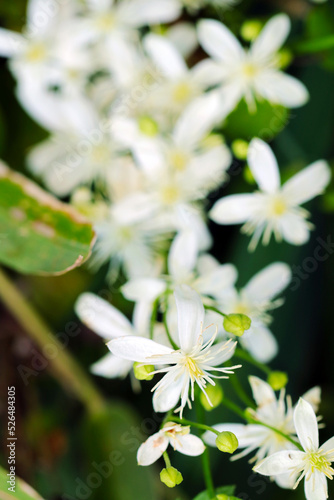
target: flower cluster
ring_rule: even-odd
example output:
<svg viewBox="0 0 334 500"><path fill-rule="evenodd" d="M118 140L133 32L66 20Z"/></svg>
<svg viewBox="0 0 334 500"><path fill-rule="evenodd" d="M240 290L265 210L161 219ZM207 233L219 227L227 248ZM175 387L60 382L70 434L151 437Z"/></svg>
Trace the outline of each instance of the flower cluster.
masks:
<svg viewBox="0 0 334 500"><path fill-rule="evenodd" d="M294 488L304 477L306 500L327 499L326 477L333 477L334 437L319 448L316 415L320 397L319 387L308 391L295 407L285 392L285 376L279 378L267 365L278 353L278 343L271 330L271 311L284 303L279 296L293 279L289 265L283 262L273 262L257 272L243 287L237 286L238 271L233 263L221 263L210 253L213 243L208 220L220 225L242 225L241 231L250 237L249 250L254 251L261 241L266 246L272 238L294 245L303 245L310 239L310 213L302 206L325 191L331 176L329 164L323 160L315 161L281 183L280 170L273 151L261 137L250 137L246 155L250 184L258 185L253 192L227 194L227 183L237 187L236 179L230 174L233 156L225 134L226 120L244 104L251 118L263 103L288 109L304 105L310 97L303 83L283 70L282 49L290 33L290 18L282 12L268 19L246 48L222 21L200 17L202 12L234 8L237 0L75 0L60 3L29 0L26 24L20 34L0 28L0 55L9 58L9 67L17 82L16 96L23 107L50 135L28 151L27 168L54 194L70 202L92 222L98 236L91 261L92 270L108 263L107 280L118 284L123 297L134 304L132 324L120 310L90 291L79 296L75 307L78 318L107 342L108 353L91 367L93 374L109 378L130 376L134 390L140 389L140 380L158 379L152 389L154 411L167 413L159 430L138 449L138 465L147 466L164 456L166 466L160 478L168 487L181 483L182 475L171 466L167 451L168 446L188 456L206 454L205 443L228 453L243 448L232 460L253 452L256 472L274 477L279 487ZM219 379L227 379L249 401L234 372L242 366L231 358L243 359L268 374L268 383L253 375L249 379L256 406L243 411L222 394ZM183 415L199 401L209 411L221 402L244 418L246 423L223 423L210 427L201 422L188 422ZM192 425L205 433L199 437L189 433ZM273 389L282 389L278 400ZM207 199L212 193L215 199L213 204Z"/></svg>

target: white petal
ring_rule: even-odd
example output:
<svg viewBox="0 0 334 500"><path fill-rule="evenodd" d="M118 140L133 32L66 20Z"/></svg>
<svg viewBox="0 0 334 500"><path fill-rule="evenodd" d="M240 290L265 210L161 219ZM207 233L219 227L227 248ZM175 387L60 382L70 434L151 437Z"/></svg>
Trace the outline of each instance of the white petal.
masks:
<svg viewBox="0 0 334 500"><path fill-rule="evenodd" d="M252 302L266 302L271 300L285 289L291 281L292 274L289 266L284 263L278 262L269 265L259 272L249 281L244 290Z"/></svg>
<svg viewBox="0 0 334 500"><path fill-rule="evenodd" d="M298 403L294 411L294 422L297 434L300 441L305 451L306 450L311 449L311 450L319 448L318 431L318 426L316 416L314 411L311 405L306 401L300 398Z"/></svg>
<svg viewBox="0 0 334 500"><path fill-rule="evenodd" d="M304 452L292 450L286 450L275 453L266 458L256 465L253 470L263 475L270 476L275 476L279 474L283 474L291 471L296 468L301 464L302 460L305 455Z"/></svg>
<svg viewBox="0 0 334 500"><path fill-rule="evenodd" d="M180 283L186 280L194 269L198 253L198 248L196 234L190 230L183 230L175 237L170 248L168 259L168 267L169 273L176 282Z"/></svg>
<svg viewBox="0 0 334 500"><path fill-rule="evenodd" d="M329 439L320 447L324 452L326 452L334 450L334 437L333 437Z"/></svg>
<svg viewBox="0 0 334 500"><path fill-rule="evenodd" d="M229 71L222 64L208 58L201 61L194 66L191 70L194 79L201 87L206 88L210 87L223 82L227 75Z"/></svg>
<svg viewBox="0 0 334 500"><path fill-rule="evenodd" d="M320 160L313 163L295 175L283 185L282 192L292 206L302 204L312 199L323 192L330 181L331 175L331 171L327 161Z"/></svg>
<svg viewBox="0 0 334 500"><path fill-rule="evenodd" d="M275 192L280 186L279 168L275 157L269 145L260 139L255 138L250 142L247 157L250 168L255 179L261 190L270 193Z"/></svg>
<svg viewBox="0 0 334 500"><path fill-rule="evenodd" d="M181 115L176 124L173 134L175 142L179 147L190 149L195 147L212 129L217 120L217 103L216 98L213 93L208 93L194 100Z"/></svg>
<svg viewBox="0 0 334 500"><path fill-rule="evenodd" d="M172 349L146 338L130 336L126 336L115 339L107 343L107 346L114 355L121 358L149 364L159 364L158 358L153 360L150 358L153 356L162 356L171 354L174 352Z"/></svg>
<svg viewBox="0 0 334 500"><path fill-rule="evenodd" d="M135 304L133 312L133 318L132 318L135 331L140 336L149 337L150 329L150 324L152 313L152 303L145 301L140 301Z"/></svg>
<svg viewBox="0 0 334 500"><path fill-rule="evenodd" d="M170 22L178 18L181 12L180 2L176 0L154 0L154 2L151 0L131 0L127 2L121 2L121 6L122 16L127 23L137 27L145 25L151 25Z"/></svg>
<svg viewBox="0 0 334 500"><path fill-rule="evenodd" d="M217 201L214 205L209 214L210 218L216 223L225 225L242 223L248 220L254 212L257 206L257 199L256 195L250 194L237 194L224 197Z"/></svg>
<svg viewBox="0 0 334 500"><path fill-rule="evenodd" d="M0 28L0 57L11 57L16 55L20 53L24 47L26 43L26 41L23 36L18 33L2 28Z"/></svg>
<svg viewBox="0 0 334 500"><path fill-rule="evenodd" d="M165 291L166 287L166 283L162 280L154 278L138 278L127 282L121 289L124 297L131 301L145 301L152 302Z"/></svg>
<svg viewBox="0 0 334 500"><path fill-rule="evenodd" d="M276 402L276 398L275 393L271 386L267 383L259 378L255 376L249 376L249 382L251 386L253 397L256 402L258 407L261 407Z"/></svg>
<svg viewBox="0 0 334 500"><path fill-rule="evenodd" d="M179 401L185 382L184 377L179 375L176 379L175 369L165 375L163 379L164 383L163 387L159 387L155 392L153 398L153 407L156 412L166 412L172 409L176 406Z"/></svg>
<svg viewBox="0 0 334 500"><path fill-rule="evenodd" d="M138 465L145 466L150 465L159 459L166 450L168 446L169 442L168 438L164 434L163 432L158 432L147 439L139 448L137 453L137 457Z"/></svg>
<svg viewBox="0 0 334 500"><path fill-rule="evenodd" d="M243 345L257 361L264 363L271 361L278 353L278 344L275 337L272 333L267 327L254 325L249 331L244 334L241 340Z"/></svg>
<svg viewBox="0 0 334 500"><path fill-rule="evenodd" d="M112 213L119 223L124 225L137 223L152 216L157 211L157 205L154 199L149 193L141 192L136 192L136 193L128 195L112 206Z"/></svg>
<svg viewBox="0 0 334 500"><path fill-rule="evenodd" d="M171 42L165 37L150 33L144 39L144 46L147 52L157 67L158 67L165 77L172 80L181 78L188 72L187 67L185 62L173 43Z"/></svg>
<svg viewBox="0 0 334 500"><path fill-rule="evenodd" d="M189 22L179 22L169 28L166 34L167 38L172 42L184 58L187 58L194 52L198 45L197 35L193 24Z"/></svg>
<svg viewBox="0 0 334 500"><path fill-rule="evenodd" d="M305 495L307 500L326 500L328 497L327 482L326 475L316 470L310 475L312 476L308 479L305 479L304 487L305 491Z"/></svg>
<svg viewBox="0 0 334 500"><path fill-rule="evenodd" d="M130 361L119 358L110 353L108 354L92 365L91 364L90 370L93 374L107 378L112 378L125 377L130 371L132 369L133 363Z"/></svg>
<svg viewBox="0 0 334 500"><path fill-rule="evenodd" d="M197 456L202 454L205 450L205 446L201 438L191 434L186 434L188 435L178 436L174 443L175 450L176 450L185 455L192 456Z"/></svg>
<svg viewBox="0 0 334 500"><path fill-rule="evenodd" d="M94 294L88 292L80 295L75 305L75 309L76 313L82 322L103 338L109 340L113 338L125 335L130 335L134 332L131 324L125 316L113 306L103 299Z"/></svg>
<svg viewBox="0 0 334 500"><path fill-rule="evenodd" d="M304 84L292 76L276 70L267 70L260 73L255 79L254 83L256 91L263 97L270 102L280 104L288 108L300 107L306 103L309 98L309 94Z"/></svg>
<svg viewBox="0 0 334 500"><path fill-rule="evenodd" d="M27 8L27 21L26 21L28 34L31 30L31 32L34 36L38 35L39 36L48 34L55 23L55 22L59 20L57 16L61 4L54 2L50 2L50 4L45 4L45 0L29 0Z"/></svg>
<svg viewBox="0 0 334 500"><path fill-rule="evenodd" d="M198 35L200 43L206 52L213 58L226 63L234 63L242 58L244 51L237 39L227 27L218 21L214 20L201 20L198 25Z"/></svg>
<svg viewBox="0 0 334 500"><path fill-rule="evenodd" d="M189 174L193 181L194 186L198 186L199 192L210 191L219 187L219 186L226 177L226 172L230 165L232 160L231 154L228 148L223 144L213 147L195 156L191 161L189 165Z"/></svg>
<svg viewBox="0 0 334 500"><path fill-rule="evenodd" d="M301 245L305 243L309 240L310 235L310 231L307 223L303 217L294 214L288 213L282 217L281 224L281 232L284 239L288 242L295 245Z"/></svg>
<svg viewBox="0 0 334 500"><path fill-rule="evenodd" d="M205 295L209 295L214 297L218 297L222 295L226 289L231 287L235 284L237 277L237 269L231 264L225 264L223 265L219 265L211 271L204 273L206 274L200 272L200 276L196 282L196 288L201 294ZM199 268L199 264L197 267Z"/></svg>
<svg viewBox="0 0 334 500"><path fill-rule="evenodd" d="M288 489L293 489L294 484L295 484L299 474L297 473L292 473L292 475L289 471L289 473L277 475L275 479L276 484L281 488Z"/></svg>
<svg viewBox="0 0 334 500"><path fill-rule="evenodd" d="M303 394L302 398L309 403L310 403L316 414L318 410L321 400L321 389L319 386L315 386L315 387L310 389L310 390Z"/></svg>
<svg viewBox="0 0 334 500"><path fill-rule="evenodd" d="M204 308L199 294L185 284L181 286L177 287L174 293L177 310L178 324L178 334L181 348L186 352L191 350L197 343L200 335L204 319Z"/></svg>
<svg viewBox="0 0 334 500"><path fill-rule="evenodd" d="M288 16L284 14L279 14L270 19L263 28L260 34L252 44L251 49L252 55L257 59L264 59L274 54L284 43L289 33L291 24Z"/></svg>
<svg viewBox="0 0 334 500"><path fill-rule="evenodd" d="M237 344L238 343L226 342L222 342L214 345L210 350L210 359L209 364L213 367L218 366L224 363L230 359L234 354Z"/></svg>

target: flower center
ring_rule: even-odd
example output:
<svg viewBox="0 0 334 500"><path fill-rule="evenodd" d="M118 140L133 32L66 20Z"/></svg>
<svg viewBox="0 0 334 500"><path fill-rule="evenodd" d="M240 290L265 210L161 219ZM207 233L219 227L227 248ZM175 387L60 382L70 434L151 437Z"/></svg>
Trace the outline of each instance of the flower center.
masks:
<svg viewBox="0 0 334 500"><path fill-rule="evenodd" d="M188 158L187 156L184 152L177 150L175 150L171 152L169 156L169 160L170 164L175 170L182 171L186 168L188 162Z"/></svg>
<svg viewBox="0 0 334 500"><path fill-rule="evenodd" d="M177 186L173 185L167 185L165 186L164 186L161 192L161 196L163 203L168 204L172 204L176 202L179 198L180 196L180 192Z"/></svg>
<svg viewBox="0 0 334 500"><path fill-rule="evenodd" d="M98 17L96 21L96 24L99 30L103 32L108 32L114 28L116 23L116 20L115 15L110 12L108 13L104 12L99 16Z"/></svg>
<svg viewBox="0 0 334 500"><path fill-rule="evenodd" d="M185 356L184 361L184 365L188 373L190 378L194 381L199 379L204 376L204 372L203 371L198 365L194 359L188 356Z"/></svg>
<svg viewBox="0 0 334 500"><path fill-rule="evenodd" d="M108 147L104 144L102 144L95 146L92 150L91 156L91 160L95 163L107 163L110 158L110 151Z"/></svg>
<svg viewBox="0 0 334 500"><path fill-rule="evenodd" d="M280 216L284 214L287 210L287 206L285 202L282 198L280 198L276 197L272 199L270 205L270 209L271 215L276 216Z"/></svg>
<svg viewBox="0 0 334 500"><path fill-rule="evenodd" d="M26 53L26 59L30 62L38 62L43 61L46 57L47 52L45 47L43 44L37 43L32 45L28 48L28 49Z"/></svg>
<svg viewBox="0 0 334 500"><path fill-rule="evenodd" d="M258 72L258 68L252 63L248 62L242 66L242 72L245 77L250 80L253 79L254 79Z"/></svg>
<svg viewBox="0 0 334 500"><path fill-rule="evenodd" d="M334 470L331 466L331 461L327 458L327 454L320 450L315 452L308 452L306 459L310 468L312 473L316 470L326 475L330 480L334 474Z"/></svg>
<svg viewBox="0 0 334 500"><path fill-rule="evenodd" d="M173 99L178 103L183 103L189 100L192 95L192 90L190 85L186 82L181 82L177 84L176 84L173 90Z"/></svg>

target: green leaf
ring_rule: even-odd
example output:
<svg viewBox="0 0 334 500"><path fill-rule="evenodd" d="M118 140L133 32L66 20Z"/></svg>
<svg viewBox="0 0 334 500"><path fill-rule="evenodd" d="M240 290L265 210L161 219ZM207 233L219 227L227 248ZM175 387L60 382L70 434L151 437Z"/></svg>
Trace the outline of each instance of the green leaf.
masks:
<svg viewBox="0 0 334 500"><path fill-rule="evenodd" d="M41 496L26 483L22 480L16 477L15 478L15 483L14 492L8 489L13 486L6 481L10 481L10 473L6 470L0 467L0 500L11 500L9 499L18 500L43 500Z"/></svg>
<svg viewBox="0 0 334 500"><path fill-rule="evenodd" d="M216 492L217 496L218 494L227 495L229 499L229 500L233 500L237 497L230 496L234 494L235 489L235 485L227 485L229 486L217 487ZM193 500L212 500L209 496L207 491L205 490L196 496Z"/></svg>
<svg viewBox="0 0 334 500"><path fill-rule="evenodd" d="M334 47L334 34L329 36L323 37L312 40L307 40L296 44L295 48L296 52L303 53L313 53L333 49Z"/></svg>
<svg viewBox="0 0 334 500"><path fill-rule="evenodd" d="M261 137L268 141L272 139L284 128L288 121L289 111L281 105L275 105L263 100L260 102L256 101L256 108L254 112L250 112L245 101L241 100L237 107L227 118L223 127L224 135L232 140L239 139L243 139L249 141L254 137Z"/></svg>
<svg viewBox="0 0 334 500"><path fill-rule="evenodd" d="M22 273L33 274L61 274L81 265L89 257L95 239L95 235L90 223L86 220L70 206L61 202L54 197L44 191L34 183L20 174L9 169L4 164L0 162L0 262Z"/></svg>

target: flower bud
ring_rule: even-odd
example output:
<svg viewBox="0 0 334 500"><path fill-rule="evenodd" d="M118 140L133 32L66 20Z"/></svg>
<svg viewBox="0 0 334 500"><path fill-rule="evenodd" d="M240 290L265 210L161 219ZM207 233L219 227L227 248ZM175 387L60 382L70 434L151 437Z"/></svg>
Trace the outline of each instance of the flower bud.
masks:
<svg viewBox="0 0 334 500"><path fill-rule="evenodd" d="M254 19L252 20L248 20L244 22L241 28L240 33L243 39L246 41L250 42L254 40L259 34L262 28L262 22L258 20Z"/></svg>
<svg viewBox="0 0 334 500"><path fill-rule="evenodd" d="M171 467L164 468L160 473L160 478L161 482L165 484L167 487L172 488L180 484L183 480L182 474L175 468L171 466Z"/></svg>
<svg viewBox="0 0 334 500"><path fill-rule="evenodd" d="M140 131L144 134L151 137L155 136L158 132L158 126L156 122L151 118L147 116L143 116L139 118L139 122L138 123Z"/></svg>
<svg viewBox="0 0 334 500"><path fill-rule="evenodd" d="M233 433L229 431L222 431L217 437L215 442L218 449L223 452L232 454L238 447L239 443L237 438L234 433Z"/></svg>
<svg viewBox="0 0 334 500"><path fill-rule="evenodd" d="M200 394L200 401L202 405L206 411L210 411L219 406L223 399L223 391L220 385L216 384L215 386L209 385L208 385L206 389L206 393L212 404L212 407L209 403L204 393L202 391Z"/></svg>
<svg viewBox="0 0 334 500"><path fill-rule="evenodd" d="M247 157L249 143L241 139L237 139L232 142L232 150L235 157L241 160L245 160Z"/></svg>
<svg viewBox="0 0 334 500"><path fill-rule="evenodd" d="M154 375L150 375L154 370L154 366L152 365L145 365L136 362L133 366L134 372L136 379L141 380L152 380Z"/></svg>
<svg viewBox="0 0 334 500"><path fill-rule="evenodd" d="M278 371L275 371L270 373L267 379L267 381L272 388L276 391L281 389L285 387L288 381L288 377L286 373Z"/></svg>
<svg viewBox="0 0 334 500"><path fill-rule="evenodd" d="M243 314L230 314L224 318L223 324L225 331L229 332L237 336L242 336L245 331L249 329L251 325L251 321L249 317Z"/></svg>

